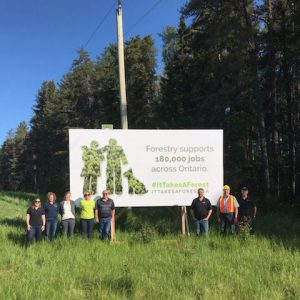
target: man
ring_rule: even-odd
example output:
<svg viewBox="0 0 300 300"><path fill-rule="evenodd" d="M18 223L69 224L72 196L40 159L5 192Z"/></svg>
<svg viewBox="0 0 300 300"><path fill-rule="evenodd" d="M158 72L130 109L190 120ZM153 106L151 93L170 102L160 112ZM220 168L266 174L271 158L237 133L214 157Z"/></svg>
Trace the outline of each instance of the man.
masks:
<svg viewBox="0 0 300 300"><path fill-rule="evenodd" d="M98 224L99 235L100 239L107 240L108 240L108 236L110 231L111 225L111 219L112 217L115 213L115 207L114 202L113 200L109 198L109 190L104 190L102 194L103 197L97 200L95 212L96 219L96 223Z"/></svg>
<svg viewBox="0 0 300 300"><path fill-rule="evenodd" d="M192 201L191 210L191 214L196 224L196 233L198 237L203 232L204 232L206 236L208 233L208 229L209 225L208 221L212 213L212 207L210 201L206 198L204 196L204 189L199 187L198 192L198 197L196 198Z"/></svg>
<svg viewBox="0 0 300 300"><path fill-rule="evenodd" d="M238 209L239 205L236 199L233 195L230 194L230 188L227 184L223 188L223 196L220 197L217 203L217 215L218 221L221 225L221 234L226 234L227 229L231 226L231 230L232 234L235 234L235 226L238 222Z"/></svg>
<svg viewBox="0 0 300 300"><path fill-rule="evenodd" d="M241 190L241 198L238 200L240 208L239 211L239 217L241 224L248 223L250 227L250 235L254 235L254 224L256 216L257 210L256 204L254 200L250 197L248 196L248 192L249 192L247 187L243 187Z"/></svg>

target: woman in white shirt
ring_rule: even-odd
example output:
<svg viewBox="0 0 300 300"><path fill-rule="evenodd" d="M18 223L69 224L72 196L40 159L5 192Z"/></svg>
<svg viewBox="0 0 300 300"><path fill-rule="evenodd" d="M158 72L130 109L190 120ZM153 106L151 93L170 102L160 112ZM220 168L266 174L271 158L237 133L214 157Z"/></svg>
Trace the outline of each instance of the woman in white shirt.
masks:
<svg viewBox="0 0 300 300"><path fill-rule="evenodd" d="M74 235L75 221L75 203L71 198L71 194L70 192L66 192L64 199L64 201L61 201L60 204L59 210L62 218L63 234L64 236L68 236L71 237Z"/></svg>

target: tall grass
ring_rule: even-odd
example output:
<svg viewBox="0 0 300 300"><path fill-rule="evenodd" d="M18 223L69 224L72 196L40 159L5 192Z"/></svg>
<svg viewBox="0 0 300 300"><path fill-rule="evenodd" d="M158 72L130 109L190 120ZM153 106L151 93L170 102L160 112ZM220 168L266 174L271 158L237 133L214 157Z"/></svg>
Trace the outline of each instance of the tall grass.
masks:
<svg viewBox="0 0 300 300"><path fill-rule="evenodd" d="M0 264L0 299L7 299L300 299L300 267L299 220L291 216L273 215L262 217L257 227L257 235L247 239L236 237L220 237L216 227L212 226L209 237L196 239L192 233L190 238L167 232L159 235L156 227L149 224L143 227L144 216L139 219L138 213L134 212L134 220L127 219L126 225L135 224L135 231L122 230L117 232L117 242L112 244L99 241L96 232L93 240L84 240L78 234L72 240L59 237L54 242L41 241L24 250L24 242L25 230L23 225L24 215L26 211L28 195L9 195L0 193L0 243L1 247ZM150 238L143 240L143 234ZM142 235L140 229L145 231Z"/></svg>

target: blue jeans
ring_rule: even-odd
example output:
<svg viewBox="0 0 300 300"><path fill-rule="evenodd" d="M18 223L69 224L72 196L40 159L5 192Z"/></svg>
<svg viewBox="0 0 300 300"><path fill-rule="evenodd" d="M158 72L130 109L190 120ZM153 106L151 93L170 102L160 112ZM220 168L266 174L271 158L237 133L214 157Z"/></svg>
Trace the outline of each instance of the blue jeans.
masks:
<svg viewBox="0 0 300 300"><path fill-rule="evenodd" d="M42 231L41 226L32 226L30 230L27 231L27 237L26 246L30 246L31 245L34 238L37 240L35 241L40 241L42 238Z"/></svg>
<svg viewBox="0 0 300 300"><path fill-rule="evenodd" d="M196 218L195 222L196 226L196 232L197 236L200 236L203 232L206 236L208 233L208 229L209 227L208 220L197 220Z"/></svg>
<svg viewBox="0 0 300 300"><path fill-rule="evenodd" d="M108 240L108 237L111 226L111 217L103 217L105 218L100 218L98 227L99 233L99 237L104 240Z"/></svg>
<svg viewBox="0 0 300 300"><path fill-rule="evenodd" d="M92 219L80 219L81 229L82 235L84 238L88 238L88 239L92 238L93 231L94 219L94 218Z"/></svg>
<svg viewBox="0 0 300 300"><path fill-rule="evenodd" d="M229 228L231 228L231 232L234 236L235 232L235 225L233 221L234 221L234 214L232 213L221 213L220 216L221 230L221 234L223 234L225 235Z"/></svg>
<svg viewBox="0 0 300 300"><path fill-rule="evenodd" d="M46 220L46 239L51 240L55 238L56 231L57 227L57 220Z"/></svg>

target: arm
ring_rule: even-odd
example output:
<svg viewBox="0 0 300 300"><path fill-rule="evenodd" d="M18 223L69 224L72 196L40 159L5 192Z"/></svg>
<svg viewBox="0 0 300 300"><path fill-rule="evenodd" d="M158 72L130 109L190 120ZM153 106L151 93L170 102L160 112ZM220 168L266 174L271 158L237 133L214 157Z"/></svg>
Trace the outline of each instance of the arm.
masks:
<svg viewBox="0 0 300 300"><path fill-rule="evenodd" d="M258 207L254 206L253 211L253 218L255 219L256 218L257 208Z"/></svg>
<svg viewBox="0 0 300 300"><path fill-rule="evenodd" d="M206 218L202 219L205 220L209 220L210 217L212 213L212 209L210 209Z"/></svg>
<svg viewBox="0 0 300 300"><path fill-rule="evenodd" d="M95 217L96 223L99 223L99 218L97 205L96 204L95 211Z"/></svg>
<svg viewBox="0 0 300 300"><path fill-rule="evenodd" d="M193 219L195 220L195 214L193 209L191 207L190 212L191 214Z"/></svg>
<svg viewBox="0 0 300 300"><path fill-rule="evenodd" d="M27 230L29 231L31 229L31 225L29 224L30 218L30 214L27 213L26 216L26 222Z"/></svg>
<svg viewBox="0 0 300 300"><path fill-rule="evenodd" d="M45 220L45 216L43 213L42 218L42 230L43 232L45 228L46 218Z"/></svg>

